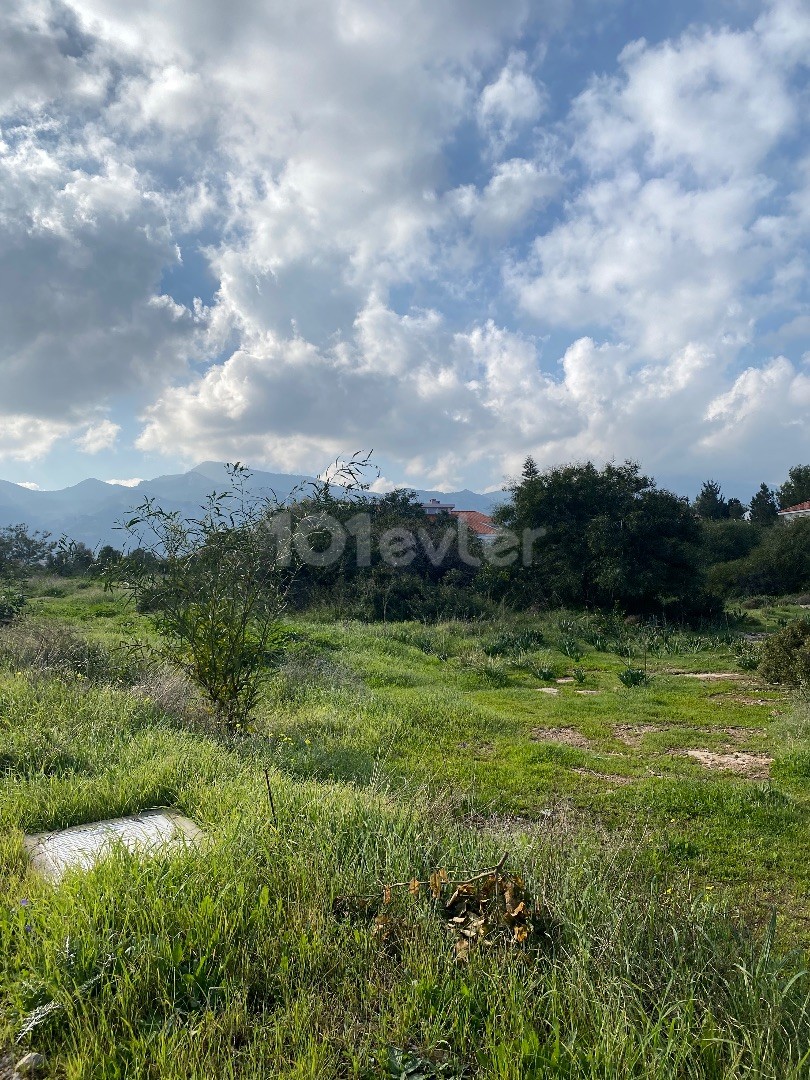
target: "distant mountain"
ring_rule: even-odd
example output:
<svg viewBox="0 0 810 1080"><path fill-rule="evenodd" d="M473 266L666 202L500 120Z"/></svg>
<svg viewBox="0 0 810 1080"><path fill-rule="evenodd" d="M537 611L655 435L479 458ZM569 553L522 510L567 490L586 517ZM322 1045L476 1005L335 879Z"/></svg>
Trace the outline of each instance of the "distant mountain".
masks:
<svg viewBox="0 0 810 1080"><path fill-rule="evenodd" d="M92 548L107 544L120 548L125 546L126 535L115 527L131 510L148 498L154 498L164 509L176 510L186 516L195 515L208 494L227 487L228 480L224 463L205 461L186 473L163 475L130 487L109 484L92 477L70 487L54 491L31 490L0 479L0 528L24 522L29 529L48 531L56 538L65 535ZM487 514L504 499L502 493L481 494L466 490L456 492L416 490L416 494L423 502L434 498L464 510L477 510ZM281 501L292 493L313 480L309 476L253 470L249 487L256 494L274 494Z"/></svg>

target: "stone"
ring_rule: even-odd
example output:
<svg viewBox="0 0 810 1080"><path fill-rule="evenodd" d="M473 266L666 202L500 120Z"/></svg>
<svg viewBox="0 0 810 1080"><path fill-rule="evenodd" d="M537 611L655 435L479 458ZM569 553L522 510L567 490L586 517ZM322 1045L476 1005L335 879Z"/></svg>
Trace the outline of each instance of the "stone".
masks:
<svg viewBox="0 0 810 1080"><path fill-rule="evenodd" d="M67 871L75 868L89 869L102 859L115 844L121 844L130 851L152 853L200 841L203 834L194 822L173 810L151 809L132 816L103 820L49 833L28 835L23 839L34 870L56 883Z"/></svg>
<svg viewBox="0 0 810 1080"><path fill-rule="evenodd" d="M30 1052L18 1061L15 1068L15 1077L33 1077L44 1068L46 1061L44 1055L34 1052Z"/></svg>

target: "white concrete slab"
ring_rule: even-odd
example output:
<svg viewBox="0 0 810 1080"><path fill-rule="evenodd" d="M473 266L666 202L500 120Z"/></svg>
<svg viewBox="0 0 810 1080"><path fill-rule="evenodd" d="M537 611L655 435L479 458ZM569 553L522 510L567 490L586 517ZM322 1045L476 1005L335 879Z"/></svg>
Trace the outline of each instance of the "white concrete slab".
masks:
<svg viewBox="0 0 810 1080"><path fill-rule="evenodd" d="M111 846L120 843L133 852L153 853L200 841L204 835L194 822L173 810L161 809L149 809L137 815L94 822L48 833L27 835L24 842L29 853L32 867L48 879L58 882L67 870L76 868L87 869L92 867L109 852Z"/></svg>

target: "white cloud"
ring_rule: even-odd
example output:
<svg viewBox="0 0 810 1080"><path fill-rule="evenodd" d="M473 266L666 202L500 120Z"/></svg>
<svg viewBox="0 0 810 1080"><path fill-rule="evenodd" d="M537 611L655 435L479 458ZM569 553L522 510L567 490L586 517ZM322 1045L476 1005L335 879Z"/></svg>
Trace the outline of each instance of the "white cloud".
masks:
<svg viewBox="0 0 810 1080"><path fill-rule="evenodd" d="M158 285L162 271L178 259L159 196L147 189L135 168L110 160L98 164L99 172L69 164L65 154L40 146L35 129L28 129L12 144L0 144L0 276L5 284L0 296L0 321L5 329L0 344L0 374L6 408L47 418L80 419L112 396L180 374L184 355L191 351L195 326L192 314L159 294Z"/></svg>
<svg viewBox="0 0 810 1080"><path fill-rule="evenodd" d="M113 447L121 430L120 426L107 418L97 423L89 425L81 435L73 441L83 453L95 454Z"/></svg>
<svg viewBox="0 0 810 1080"><path fill-rule="evenodd" d="M61 422L44 420L35 416L16 414L0 414L0 461L7 459L26 461L40 459L47 455L57 442L70 433L70 426Z"/></svg>
<svg viewBox="0 0 810 1080"><path fill-rule="evenodd" d="M497 152L510 143L522 129L538 120L546 108L546 97L545 88L535 80L527 70L527 56L521 52L513 52L495 80L483 88L477 106L478 121Z"/></svg>
<svg viewBox="0 0 810 1080"><path fill-rule="evenodd" d="M129 488L135 487L144 481L139 477L132 477L134 478L120 479L110 479L103 481L106 483L115 486L121 486Z"/></svg>
<svg viewBox="0 0 810 1080"><path fill-rule="evenodd" d="M548 202L559 190L562 182L559 173L553 169L533 161L521 158L512 158L497 165L489 182L480 192L474 185L468 185L450 194L460 216L470 219L475 232L489 239L503 241L519 230L525 229L538 209Z"/></svg>
<svg viewBox="0 0 810 1080"><path fill-rule="evenodd" d="M41 490L40 486L36 483L31 481L26 481L24 482L16 481L17 486L30 490L35 491Z"/></svg>
<svg viewBox="0 0 810 1080"><path fill-rule="evenodd" d="M309 471L338 453L374 445L414 483L496 482L530 450L545 462L589 454L699 463L731 454L790 453L808 413L806 379L794 352L807 311L810 160L796 157L808 116L796 77L810 50L810 14L800 0L775 0L748 30L709 26L657 44L632 43L579 93L570 113L551 124L542 61L546 19L558 29L566 3L534 7L524 0L379 3L375 0L249 0L124 4L119 0L35 0L6 6L0 28L0 248L3 408L11 417L0 429L0 457L43 456L64 439L93 454L114 444L116 424L98 419L122 401L145 416L139 447L168 456L235 458ZM191 301L200 249L215 282L204 303ZM553 101L562 105L571 87L560 84ZM775 343L766 346L759 326L766 321Z"/></svg>

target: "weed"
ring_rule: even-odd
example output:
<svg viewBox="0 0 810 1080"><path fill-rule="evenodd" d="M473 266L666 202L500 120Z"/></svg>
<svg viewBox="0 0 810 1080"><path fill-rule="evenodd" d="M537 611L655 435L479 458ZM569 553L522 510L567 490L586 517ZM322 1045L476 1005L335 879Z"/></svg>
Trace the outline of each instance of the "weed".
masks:
<svg viewBox="0 0 810 1080"><path fill-rule="evenodd" d="M649 675L643 669L628 667L618 673L618 677L624 686L630 688L649 685L650 679Z"/></svg>

